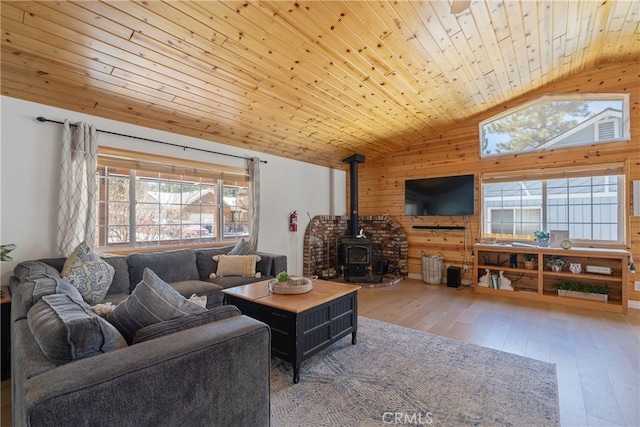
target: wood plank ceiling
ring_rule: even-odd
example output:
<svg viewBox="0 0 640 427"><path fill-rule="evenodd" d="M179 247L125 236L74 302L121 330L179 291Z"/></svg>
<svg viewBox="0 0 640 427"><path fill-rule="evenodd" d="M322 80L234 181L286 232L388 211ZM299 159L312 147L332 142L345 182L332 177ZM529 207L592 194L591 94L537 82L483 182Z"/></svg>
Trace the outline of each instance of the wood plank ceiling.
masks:
<svg viewBox="0 0 640 427"><path fill-rule="evenodd" d="M2 51L1 90L4 95L204 139L325 166L344 168L341 160L356 152L377 159L453 127L471 116L540 87L602 63L640 60L640 32L638 2L631 1L472 1L469 8L456 15L451 13L451 0L432 1L223 1L155 1L1 2Z"/></svg>

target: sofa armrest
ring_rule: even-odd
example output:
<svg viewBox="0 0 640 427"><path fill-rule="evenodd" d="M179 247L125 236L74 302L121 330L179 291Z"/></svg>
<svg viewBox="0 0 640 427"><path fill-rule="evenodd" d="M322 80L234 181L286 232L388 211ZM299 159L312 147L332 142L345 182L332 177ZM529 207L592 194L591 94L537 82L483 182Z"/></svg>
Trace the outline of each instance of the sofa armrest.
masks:
<svg viewBox="0 0 640 427"><path fill-rule="evenodd" d="M94 426L133 425L149 426L168 425L241 425L268 426L270 418L269 386L270 382L270 329L263 323L242 315L200 326L114 351L63 365L27 380L25 388L23 420L17 420L19 425L58 426L90 425Z"/></svg>
<svg viewBox="0 0 640 427"><path fill-rule="evenodd" d="M287 271L287 259L286 255L276 254L264 252L257 252L258 255L263 256L268 256L273 259L273 263L271 269L270 276L275 277L278 273L283 271Z"/></svg>

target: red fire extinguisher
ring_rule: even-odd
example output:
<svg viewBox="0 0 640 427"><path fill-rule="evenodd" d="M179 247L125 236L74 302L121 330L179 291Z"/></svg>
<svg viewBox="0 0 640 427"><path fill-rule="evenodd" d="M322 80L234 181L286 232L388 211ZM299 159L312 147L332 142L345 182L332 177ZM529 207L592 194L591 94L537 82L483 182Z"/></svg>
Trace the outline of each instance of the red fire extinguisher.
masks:
<svg viewBox="0 0 640 427"><path fill-rule="evenodd" d="M293 232L297 232L297 224L298 218L297 211L294 211L290 216L290 231Z"/></svg>

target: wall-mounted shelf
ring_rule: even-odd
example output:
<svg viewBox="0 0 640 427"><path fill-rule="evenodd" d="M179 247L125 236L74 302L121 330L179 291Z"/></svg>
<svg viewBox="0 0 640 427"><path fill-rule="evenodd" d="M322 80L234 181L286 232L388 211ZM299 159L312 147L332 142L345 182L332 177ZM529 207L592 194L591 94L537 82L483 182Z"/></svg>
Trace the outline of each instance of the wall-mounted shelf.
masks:
<svg viewBox="0 0 640 427"><path fill-rule="evenodd" d="M482 286L476 278L474 285L475 292L549 302L621 313L627 313L627 279L629 254L626 250L610 249L576 248L567 250L558 248L520 247L516 246L475 244L474 272L479 279L488 269L493 275L503 271L504 276L512 281L513 290L499 289ZM561 282L572 282L593 285L607 285L609 289L608 302L600 302L557 296L557 285ZM545 264L550 256L561 256L569 263L580 263L584 271L575 274L570 272L568 264L559 272L551 271ZM584 270L586 265L601 266L611 268L611 275L588 273ZM536 262L532 269L525 268L525 254L530 254ZM509 265L513 256L516 265Z"/></svg>
<svg viewBox="0 0 640 427"><path fill-rule="evenodd" d="M439 226L419 225L415 225L411 228L415 229L419 229L438 230L464 230L467 228L464 226Z"/></svg>

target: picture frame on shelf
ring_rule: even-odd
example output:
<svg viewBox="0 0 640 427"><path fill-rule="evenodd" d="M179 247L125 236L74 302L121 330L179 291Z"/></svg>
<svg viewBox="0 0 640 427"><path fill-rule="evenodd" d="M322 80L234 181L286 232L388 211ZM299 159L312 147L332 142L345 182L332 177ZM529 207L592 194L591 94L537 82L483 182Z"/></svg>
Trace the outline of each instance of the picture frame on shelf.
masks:
<svg viewBox="0 0 640 427"><path fill-rule="evenodd" d="M563 241L565 240L569 240L569 231L563 230L551 230L550 233L550 242L549 246L552 247L556 248L560 248Z"/></svg>

